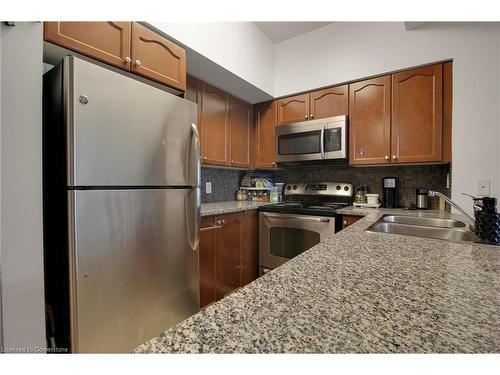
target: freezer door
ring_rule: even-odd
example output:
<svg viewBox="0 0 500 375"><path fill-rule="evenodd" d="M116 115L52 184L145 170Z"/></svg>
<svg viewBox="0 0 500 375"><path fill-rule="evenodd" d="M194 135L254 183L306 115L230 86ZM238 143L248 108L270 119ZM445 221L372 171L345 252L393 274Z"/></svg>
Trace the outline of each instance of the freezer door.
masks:
<svg viewBox="0 0 500 375"><path fill-rule="evenodd" d="M90 353L130 352L136 347L197 312L199 308L198 252L191 239L194 203L199 192L195 189L178 189L158 190L125 190L73 191L69 193L70 217L70 284L71 338L73 352Z"/></svg>
<svg viewBox="0 0 500 375"><path fill-rule="evenodd" d="M192 125L197 123L197 112L195 104L159 89L91 63L72 57L66 57L64 61L64 75L65 99L68 104L66 112L66 121L68 140L68 186L194 186L192 169L196 167L196 159L199 159L199 152L195 147L195 129Z"/></svg>

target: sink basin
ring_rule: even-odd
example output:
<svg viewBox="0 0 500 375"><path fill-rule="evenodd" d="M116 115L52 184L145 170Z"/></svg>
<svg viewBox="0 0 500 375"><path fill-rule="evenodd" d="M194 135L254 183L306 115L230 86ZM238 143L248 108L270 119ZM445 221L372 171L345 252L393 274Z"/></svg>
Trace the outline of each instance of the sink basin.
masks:
<svg viewBox="0 0 500 375"><path fill-rule="evenodd" d="M480 239L474 233L466 229L465 223L456 220L439 218L425 217L417 217L398 215L385 215L365 230L371 232L404 235L445 240L455 242L473 242Z"/></svg>
<svg viewBox="0 0 500 375"><path fill-rule="evenodd" d="M466 223L456 220L444 218L424 217L418 217L399 215L384 215L383 220L387 222L403 224L435 227L450 228L458 228L456 227L466 228Z"/></svg>

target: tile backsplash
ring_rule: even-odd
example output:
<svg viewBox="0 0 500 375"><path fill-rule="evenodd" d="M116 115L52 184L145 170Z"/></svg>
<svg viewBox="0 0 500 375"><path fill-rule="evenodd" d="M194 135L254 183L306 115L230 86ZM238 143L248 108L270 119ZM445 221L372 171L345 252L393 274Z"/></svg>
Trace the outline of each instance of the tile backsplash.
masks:
<svg viewBox="0 0 500 375"><path fill-rule="evenodd" d="M226 201L230 201L235 200L235 193L238 189L241 170L236 170L217 168L203 167L201 170L201 202L206 203ZM212 182L212 194L206 194L206 182Z"/></svg>
<svg viewBox="0 0 500 375"><path fill-rule="evenodd" d="M366 184L369 192L382 194L382 177L398 177L400 181L400 205L408 206L415 201L415 190L420 187L443 192L450 196L450 190L446 188L447 175L450 171L450 164L439 165L391 166L367 167L352 167L344 165L318 166L304 166L278 170L273 172L275 182L303 182L336 181L350 183L354 185ZM203 203L235 200L235 190L236 192L243 171L217 168L210 168L204 167L201 174L202 188L201 198ZM212 183L212 194L206 194L205 185L208 181ZM438 199L429 199L430 208L438 208Z"/></svg>
<svg viewBox="0 0 500 375"><path fill-rule="evenodd" d="M274 182L295 182L334 181L350 183L354 185L366 184L369 193L378 193L382 198L382 178L387 177L398 177L400 181L399 205L408 206L415 201L416 189L422 187L427 189L439 191L449 195L450 191L446 189L446 181L447 175L450 171L450 167L447 163L446 165L427 165L393 166L361 167L339 166L322 166L296 167L290 169L275 171L274 176ZM438 199L430 199L429 204L431 208L438 208Z"/></svg>

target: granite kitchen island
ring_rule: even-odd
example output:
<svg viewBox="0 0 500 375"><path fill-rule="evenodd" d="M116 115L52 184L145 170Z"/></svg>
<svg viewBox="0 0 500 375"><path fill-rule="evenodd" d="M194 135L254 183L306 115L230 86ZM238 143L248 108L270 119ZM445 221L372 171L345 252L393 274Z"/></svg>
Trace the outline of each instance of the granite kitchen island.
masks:
<svg viewBox="0 0 500 375"><path fill-rule="evenodd" d="M500 248L492 246L451 242L413 237L366 232L365 229L383 214L396 211L346 209L342 213L365 216L357 222L264 276L196 314L137 348L136 353L477 353L500 351ZM418 213L397 211L399 214L436 216L437 212ZM464 218L447 214L440 214L444 217Z"/></svg>

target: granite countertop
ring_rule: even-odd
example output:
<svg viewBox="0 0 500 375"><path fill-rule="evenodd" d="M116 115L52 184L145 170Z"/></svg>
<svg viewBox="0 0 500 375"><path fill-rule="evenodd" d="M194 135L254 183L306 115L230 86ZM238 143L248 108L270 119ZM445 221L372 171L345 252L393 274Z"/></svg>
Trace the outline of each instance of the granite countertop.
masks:
<svg viewBox="0 0 500 375"><path fill-rule="evenodd" d="M243 201L224 201L226 202L206 203L201 203L201 216L208 216L242 211L255 209L260 206L270 204L269 202Z"/></svg>
<svg viewBox="0 0 500 375"><path fill-rule="evenodd" d="M366 232L365 229L383 214L394 210L347 208L342 213L365 215L362 219L276 269L177 325L137 348L134 352L143 353L385 353L393 352L404 353L451 353L500 352L500 247L459 243L413 237ZM397 211L409 215L436 215L436 212ZM445 217L455 217L449 214L439 214Z"/></svg>

